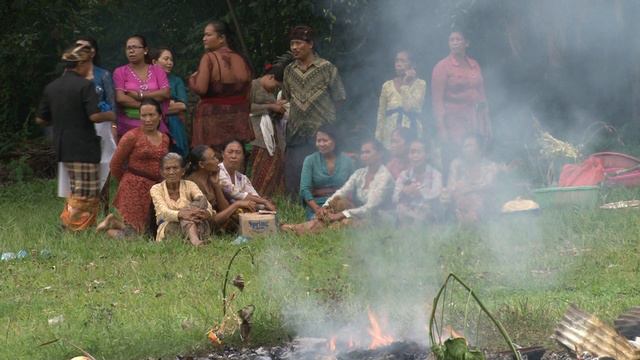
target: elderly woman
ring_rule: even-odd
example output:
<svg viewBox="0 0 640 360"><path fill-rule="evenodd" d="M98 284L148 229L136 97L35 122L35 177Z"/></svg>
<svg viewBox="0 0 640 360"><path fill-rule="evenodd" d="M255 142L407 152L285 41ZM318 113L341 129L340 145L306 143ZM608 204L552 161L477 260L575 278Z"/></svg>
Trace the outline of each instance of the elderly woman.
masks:
<svg viewBox="0 0 640 360"><path fill-rule="evenodd" d="M462 156L452 161L446 190L443 194L445 202L452 198L456 216L459 221L465 223L471 223L476 222L482 218L482 215L490 212L490 194L495 182L498 169L497 165L484 157L482 137L477 135L468 135L463 142Z"/></svg>
<svg viewBox="0 0 640 360"><path fill-rule="evenodd" d="M275 211L275 206L268 200L261 197L253 187L251 182L248 177L240 172L244 165L245 155L244 146L238 140L233 140L224 146L223 157L223 162L219 164L220 171L219 180L225 195L232 202L243 200L249 200L255 202L259 208L265 208L271 211Z"/></svg>
<svg viewBox="0 0 640 360"><path fill-rule="evenodd" d="M423 141L417 140L413 140L409 147L409 154L410 168L402 172L396 180L393 201L396 205L396 212L399 224L410 223L420 223L425 221L432 220L436 217L438 205L437 200L440 196L442 189L442 177L439 171L430 166L428 162L427 144Z"/></svg>
<svg viewBox="0 0 640 360"><path fill-rule="evenodd" d="M219 21L212 21L204 27L203 43L206 51L201 58L197 71L191 75L188 82L189 88L201 98L197 106L193 122L192 137L192 146L203 145L221 146L235 138L245 142L255 139L249 119L250 109L249 95L251 88L252 74L251 69L244 57L237 52L234 46L234 39L228 25Z"/></svg>
<svg viewBox="0 0 640 360"><path fill-rule="evenodd" d="M185 235L194 246L199 246L207 239L211 232L208 220L212 219L215 213L211 206L195 183L191 181L182 179L185 171L182 157L176 153L169 153L162 158L161 171L164 181L153 186L150 191L156 214L157 230L156 241L162 241L168 234L179 233Z"/></svg>
<svg viewBox="0 0 640 360"><path fill-rule="evenodd" d="M424 103L426 88L426 82L418 78L409 52L405 50L397 52L395 60L395 67L396 77L392 80L385 82L382 87L379 102L376 132L376 138L389 148L390 145L392 132L396 129L401 127L410 129L421 137L424 127L422 121L421 114Z"/></svg>
<svg viewBox="0 0 640 360"><path fill-rule="evenodd" d="M322 212L322 207L330 196L345 183L354 170L353 160L348 156L341 152L337 151L336 138L336 131L334 127L330 125L322 125L316 133L316 145L317 151L305 158L302 169L300 185L300 196L304 203L307 221L315 218L318 213Z"/></svg>
<svg viewBox="0 0 640 360"><path fill-rule="evenodd" d="M161 181L160 168L162 158L168 153L169 143L169 137L158 130L160 124L162 120L162 110L159 102L151 98L143 99L139 108L141 123L139 127L128 132L121 138L111 162L111 172L113 176L119 183L114 205L123 218L124 223L116 220L111 213L98 227L98 230L106 230L111 237L120 237L134 233L143 233L149 226L151 201L149 191L153 185Z"/></svg>
<svg viewBox="0 0 640 360"><path fill-rule="evenodd" d="M228 222L236 212L240 210L252 212L256 210L256 202L251 200L241 200L235 201L230 204L224 195L222 188L219 181L220 171L218 156L213 149L205 145L199 145L191 150L187 180L193 181L197 185L213 208L216 212L213 220L216 225L226 227L230 225Z"/></svg>
<svg viewBox="0 0 640 360"><path fill-rule="evenodd" d="M116 101L118 105L117 133L120 138L129 130L138 128L142 120L139 110L142 100L151 98L161 103L163 113L167 112L170 96L170 89L168 79L164 70L159 65L152 65L148 55L149 49L145 38L140 35L133 35L126 40L125 51L129 63L114 69L113 80L116 91ZM168 134L168 128L163 120L160 125L160 132Z"/></svg>
<svg viewBox="0 0 640 360"><path fill-rule="evenodd" d="M385 147L378 141L374 139L362 143L360 160L366 166L355 171L349 178L346 183L329 198L318 213L316 219L298 225L282 225L282 230L290 230L300 234L316 231L332 224L347 224L354 220L361 220L375 215L391 199L394 184L393 178L384 165L384 159Z"/></svg>

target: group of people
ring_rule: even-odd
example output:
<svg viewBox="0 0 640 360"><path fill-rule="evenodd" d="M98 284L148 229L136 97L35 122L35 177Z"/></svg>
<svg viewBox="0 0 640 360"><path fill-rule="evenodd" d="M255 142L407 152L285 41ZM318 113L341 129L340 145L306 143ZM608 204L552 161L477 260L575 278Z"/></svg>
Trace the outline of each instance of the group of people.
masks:
<svg viewBox="0 0 640 360"><path fill-rule="evenodd" d="M59 164L59 195L68 198L60 217L64 228L70 231L85 230L96 224L101 203L107 214L95 229L116 238L151 231L158 242L170 234L177 234L200 246L214 230L235 231L240 212L277 211L270 197L283 192L301 200L308 221L301 224L284 224L281 228L299 233L352 223L383 214L391 214L398 223L433 221L452 208L460 221L478 221L497 172L496 166L481 155L484 142L491 136L480 66L465 54L468 43L461 32L452 32L449 38L451 54L435 66L432 79L432 97L445 177L433 165L422 109L427 93L427 82L417 77L409 51L398 51L395 62L396 77L382 86L375 137L362 142L359 159L364 167L356 169L357 157L341 150L335 125L337 108L347 97L336 66L314 52L314 32L309 26L295 26L290 33L290 54L265 67L265 74L255 79L248 61L235 47L233 35L227 24L215 20L205 26L203 36L204 53L196 70L185 83L172 73L174 58L170 48L150 49L143 35L129 36L124 46L128 63L115 69L113 75L99 66L98 42L89 37L80 38L62 56L66 72L45 88L36 121L44 125L52 125L54 146ZM187 87L200 98L193 114L191 127L187 119ZM113 204L119 216L109 212L109 178L119 183ZM247 158L252 160L248 175Z"/></svg>

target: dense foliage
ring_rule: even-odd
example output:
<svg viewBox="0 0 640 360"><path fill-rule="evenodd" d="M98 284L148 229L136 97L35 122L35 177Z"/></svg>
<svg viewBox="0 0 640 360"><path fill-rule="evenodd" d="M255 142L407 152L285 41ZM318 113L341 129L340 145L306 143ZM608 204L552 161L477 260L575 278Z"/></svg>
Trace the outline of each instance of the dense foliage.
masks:
<svg viewBox="0 0 640 360"><path fill-rule="evenodd" d="M393 51L403 48L412 51L419 76L429 81L432 67L447 54L447 35L453 27L464 29L471 41L470 52L482 65L497 139L522 147L522 133L530 133L532 113L561 138L563 132L574 135L593 121L612 122L629 141L637 134L636 120L640 117L640 67L635 60L640 53L640 45L633 41L620 41L639 29L634 16L640 12L640 4L634 1L617 0L609 2L571 0L560 4L550 0L521 3L502 0L479 1L475 0L402 0L393 2L378 0L180 0L166 2L106 0L43 1L10 0L0 3L0 13L5 31L0 34L0 180L3 176L2 165L20 156L19 145L26 147L24 139L36 138L43 132L31 122L44 85L61 72L57 66L59 54L76 36L86 34L96 38L100 46L101 64L109 70L125 62L123 44L127 37L136 33L145 34L151 46L170 46L174 51L177 61L174 73L185 77L195 69L202 50L201 35L204 24L211 19L223 19L233 24L229 6L233 7L248 54L256 73L288 48L287 32L292 25L305 23L315 27L317 35L316 50L339 66L349 97L340 114L346 135L362 136L372 133L380 84L393 76ZM430 113L428 100L425 112Z"/></svg>
<svg viewBox="0 0 640 360"><path fill-rule="evenodd" d="M118 0L36 1L12 0L0 4L0 14L5 30L0 37L0 154L4 153L20 139L33 134L35 128L29 124L43 88L46 83L59 74L58 59L60 52L79 35L91 35L99 41L101 64L109 70L125 62L123 44L127 37L135 33L145 35L152 46L169 46L175 50L177 61L176 72L185 76L195 68L201 52L201 35L204 24L210 19L223 19L232 23L227 2L222 0L214 1L182 0L161 3L145 1L130 2ZM288 42L286 35L290 27L299 23L307 23L317 28L319 33L328 35L321 37L321 42L331 42L331 27L337 20L331 9L332 1L326 2L329 7L324 7L324 2L289 0L267 1L233 1L252 64L258 69L265 63L286 51ZM342 7L356 7L367 1L334 1Z"/></svg>

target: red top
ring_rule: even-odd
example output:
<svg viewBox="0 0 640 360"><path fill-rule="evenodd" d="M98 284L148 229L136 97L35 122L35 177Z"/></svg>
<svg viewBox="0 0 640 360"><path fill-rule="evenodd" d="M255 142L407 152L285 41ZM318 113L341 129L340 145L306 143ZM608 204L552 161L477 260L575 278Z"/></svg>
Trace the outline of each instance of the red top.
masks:
<svg viewBox="0 0 640 360"><path fill-rule="evenodd" d="M111 173L119 182L114 204L122 216L125 222L139 232L143 232L148 224L151 201L149 190L160 178L160 166L162 158L167 154L169 147L169 139L166 134L162 134L162 140L160 144L152 144L140 128L136 128L125 133L121 139L113 156L110 166Z"/></svg>
<svg viewBox="0 0 640 360"><path fill-rule="evenodd" d="M445 129L451 140L461 142L463 137L470 132L476 132L487 136L489 132L487 124L482 122L478 115L479 109L486 112L486 108L480 109L479 105L486 102L482 73L479 64L473 59L467 56L464 60L468 66L463 66L454 56L450 55L443 59L434 67L432 75L432 93L433 109L441 135Z"/></svg>

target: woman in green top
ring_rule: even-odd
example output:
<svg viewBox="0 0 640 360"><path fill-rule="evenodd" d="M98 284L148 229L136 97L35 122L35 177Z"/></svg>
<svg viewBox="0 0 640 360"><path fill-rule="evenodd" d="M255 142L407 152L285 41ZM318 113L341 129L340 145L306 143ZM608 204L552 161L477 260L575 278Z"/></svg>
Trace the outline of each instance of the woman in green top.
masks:
<svg viewBox="0 0 640 360"><path fill-rule="evenodd" d="M159 66L166 72L170 88L170 100L167 112L167 123L172 141L170 148L170 152L175 152L186 158L189 152L189 144L185 128L187 104L187 95L186 88L182 79L178 76L171 73L174 66L174 59L173 54L169 48L163 47L152 50L151 55L152 63Z"/></svg>
<svg viewBox="0 0 640 360"><path fill-rule="evenodd" d="M346 182L354 170L353 160L342 152L337 151L336 144L335 128L330 125L322 125L315 134L317 151L305 158L302 168L300 186L300 196L305 204L306 216L307 220L313 219L329 197Z"/></svg>

